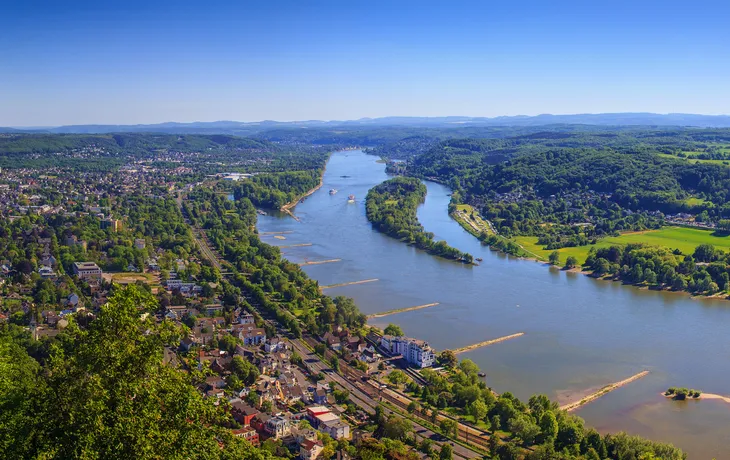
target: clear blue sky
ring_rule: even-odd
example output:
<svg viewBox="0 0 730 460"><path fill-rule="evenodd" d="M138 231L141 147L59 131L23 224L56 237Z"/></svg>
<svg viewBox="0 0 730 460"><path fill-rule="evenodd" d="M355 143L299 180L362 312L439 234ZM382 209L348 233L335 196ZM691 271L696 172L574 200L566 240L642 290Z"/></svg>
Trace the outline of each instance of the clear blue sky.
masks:
<svg viewBox="0 0 730 460"><path fill-rule="evenodd" d="M0 9L0 126L39 126L88 123L149 123L170 121L347 119L394 115L431 116L457 115L490 116L523 114L639 111L730 114L730 2L695 1L522 1L518 0L444 1L251 1L66 1L4 0Z"/></svg>

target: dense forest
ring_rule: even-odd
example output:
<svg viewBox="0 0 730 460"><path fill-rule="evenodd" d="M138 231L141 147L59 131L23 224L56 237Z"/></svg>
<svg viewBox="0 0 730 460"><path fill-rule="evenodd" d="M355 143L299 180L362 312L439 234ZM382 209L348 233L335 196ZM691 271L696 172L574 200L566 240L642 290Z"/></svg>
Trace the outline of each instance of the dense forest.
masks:
<svg viewBox="0 0 730 460"><path fill-rule="evenodd" d="M319 168L314 170L285 172L274 174L263 174L254 176L251 180L244 181L234 187L234 194L236 198L246 197L256 206L269 209L279 209L284 205L296 200L319 184L323 169Z"/></svg>
<svg viewBox="0 0 730 460"><path fill-rule="evenodd" d="M424 230L417 217L417 207L426 197L426 187L419 179L403 177L397 177L384 182L369 191L366 198L366 211L368 219L376 229L391 236L402 240L428 252L442 257L462 261L466 263L473 263L473 256L451 247L444 241L434 241L434 235Z"/></svg>
<svg viewBox="0 0 730 460"><path fill-rule="evenodd" d="M514 235L539 235L542 244L551 249L567 246L585 245L603 236L626 230L644 230L661 226L665 215L684 213L696 214L699 221L716 221L730 217L730 169L721 164L695 163L666 156L685 144L690 148L697 148L698 141L691 140L688 134L651 133L575 134L550 132L507 139L480 139L444 141L408 163L407 172L411 175L434 178L454 188L454 202L474 205L484 217L492 221L500 234L508 237ZM730 136L730 130L703 132L701 137L724 139ZM667 138L676 140L680 146L668 143Z"/></svg>

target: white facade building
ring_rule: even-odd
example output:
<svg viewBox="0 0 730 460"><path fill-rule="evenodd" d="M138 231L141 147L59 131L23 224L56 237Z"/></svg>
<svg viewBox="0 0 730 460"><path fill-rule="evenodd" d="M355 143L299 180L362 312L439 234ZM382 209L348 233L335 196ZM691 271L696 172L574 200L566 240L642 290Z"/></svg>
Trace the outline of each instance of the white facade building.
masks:
<svg viewBox="0 0 730 460"><path fill-rule="evenodd" d="M396 355L400 354L408 362L418 367L422 368L434 366L435 358L433 350L425 341L406 337L397 337L384 335L381 339L381 347L391 354Z"/></svg>

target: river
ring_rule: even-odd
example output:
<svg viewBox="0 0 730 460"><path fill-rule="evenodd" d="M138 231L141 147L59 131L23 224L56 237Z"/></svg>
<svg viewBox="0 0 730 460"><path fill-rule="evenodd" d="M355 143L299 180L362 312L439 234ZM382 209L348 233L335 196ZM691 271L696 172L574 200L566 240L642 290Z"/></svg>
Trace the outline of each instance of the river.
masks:
<svg viewBox="0 0 730 460"><path fill-rule="evenodd" d="M728 331L730 302L721 300L698 300L682 294L647 291L548 267L541 263L509 257L487 249L448 216L449 189L427 181L428 195L417 216L426 229L451 245L484 260L479 266L469 266L430 255L373 230L366 218L364 201L367 190L388 178L377 158L355 150L334 153L327 165L323 187L293 209L300 222L284 215L259 216L260 232L291 232L276 239L271 235L261 236L266 242L280 246L312 244L282 249L285 257L294 262L342 259L338 262L303 267L308 275L325 285L377 278L376 282L326 290L327 294L352 296L365 314L437 302L438 306L381 318L373 324L381 326L391 322L401 325L407 335L427 340L436 350L451 349L523 331L525 336L459 355L474 360L487 375L487 383L498 392L509 391L525 400L533 393L544 393L553 399L563 399L628 377L646 369L650 374L574 412L602 432L621 430L678 445L690 454L690 458L730 458L730 404L713 400L673 402L658 394L670 386L697 388L707 393L730 394L730 352ZM346 203L348 194L356 195L356 203ZM339 190L332 196L327 191L332 188Z"/></svg>

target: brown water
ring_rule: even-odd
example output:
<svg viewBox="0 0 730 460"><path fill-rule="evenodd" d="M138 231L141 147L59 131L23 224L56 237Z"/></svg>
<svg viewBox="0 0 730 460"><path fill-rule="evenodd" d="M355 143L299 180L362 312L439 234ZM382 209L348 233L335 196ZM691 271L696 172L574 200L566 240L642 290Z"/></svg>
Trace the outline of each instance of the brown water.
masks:
<svg viewBox="0 0 730 460"><path fill-rule="evenodd" d="M622 380L647 368L650 374L578 410L576 414L602 431L624 431L674 443L689 453L691 458L730 458L730 404L711 400L680 403L664 399L658 394L670 386L685 386L730 396L730 301L692 299L687 295L648 291L561 271L536 262L507 257L484 247L448 216L449 189L429 181L426 202L419 209L419 218L426 229L451 245L484 259L480 266L468 266L435 257L374 231L365 216L364 199L368 189L388 178L377 158L355 151L334 153L328 165L322 188L293 210L301 222L279 215L258 217L260 232L291 231L282 241L266 235L263 240L278 246L312 242L312 246L284 249L285 256L294 262L343 259L339 262L304 267L305 271L323 285L377 278L376 282L327 290L327 294L352 296L365 314L435 302L441 305L378 319L375 324L398 323L409 335L427 340L436 349L454 348L523 331L525 336L459 355L474 360L487 374L487 382L498 392L509 391L526 400L532 393L544 393L553 398ZM356 195L356 203L347 203L348 194ZM330 188L338 189L338 194L329 195Z"/></svg>

